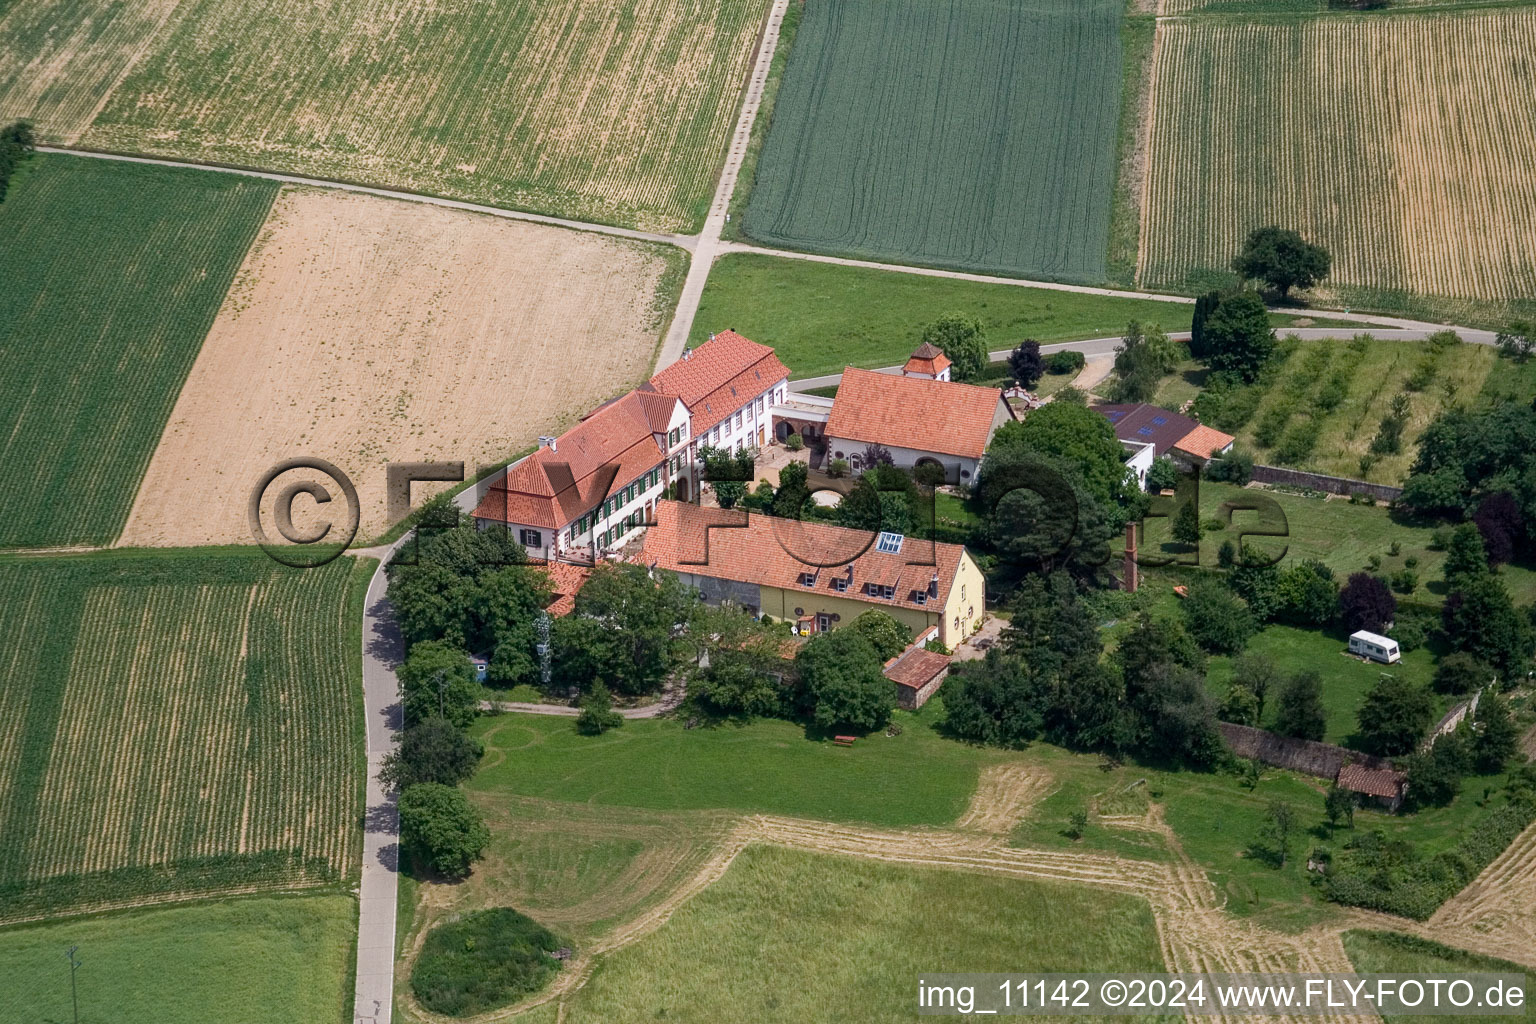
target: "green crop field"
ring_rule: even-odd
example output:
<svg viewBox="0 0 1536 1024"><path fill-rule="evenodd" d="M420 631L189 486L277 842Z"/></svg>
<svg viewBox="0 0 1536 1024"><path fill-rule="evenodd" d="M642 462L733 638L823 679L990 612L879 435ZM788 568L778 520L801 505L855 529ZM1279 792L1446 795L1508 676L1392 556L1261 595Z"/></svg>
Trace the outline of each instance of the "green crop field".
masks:
<svg viewBox="0 0 1536 1024"><path fill-rule="evenodd" d="M743 228L753 239L794 248L1066 280L1101 280L1105 271L1121 87L1121 0L953 0L945 5L909 0L850 0L808 4L800 23L757 170Z"/></svg>
<svg viewBox="0 0 1536 1024"><path fill-rule="evenodd" d="M169 553L6 558L0 561L0 809L0 921L198 892L321 885L343 881L357 869L361 797L361 712L357 682L362 581L372 565L344 558L316 571L290 570L254 553Z"/></svg>
<svg viewBox="0 0 1536 1024"><path fill-rule="evenodd" d="M917 979L925 972L1009 971L1020 961L1039 971L1164 971L1150 906L1134 897L1080 887L912 867L776 848L748 847L719 881L687 903L655 934L604 957L590 982L569 1000L565 1021L615 1024L663 1019L792 1022L824 1019L834 1005L838 1020L857 1022L909 1021L915 1012Z"/></svg>
<svg viewBox="0 0 1536 1024"><path fill-rule="evenodd" d="M5 368L0 377L0 547L106 544L119 535L166 421L228 288L277 193L276 183L230 175L40 154L26 164L0 209L0 352Z"/></svg>
<svg viewBox="0 0 1536 1024"><path fill-rule="evenodd" d="M517 0L505 3L436 0L396 7L351 0L296 4L282 0L152 0L143 15L108 17L103 0L21 0L0 23L0 54L27 53L33 74L0 80L0 115L33 115L50 138L76 138L86 147L267 168L445 195L481 202L666 230L701 224L721 164L766 0ZM119 75L103 69L130 49L143 54Z"/></svg>
<svg viewBox="0 0 1536 1024"><path fill-rule="evenodd" d="M357 905L349 896L329 895L298 897L257 897L187 906L123 912L75 920L0 929L0 1020L20 1022L65 1022L73 1019L65 950L76 945L82 965L77 975L81 1024L203 1024L222 1020L246 1024L339 1024L348 1019L352 998L352 961Z"/></svg>
<svg viewBox="0 0 1536 1024"><path fill-rule="evenodd" d="M1449 317L1489 317L1532 302L1536 289L1536 167L1507 157L1536 145L1536 90L1531 87L1529 57L1536 45L1536 8L1521 7L1335 15L1166 19L1159 22L1148 179L1143 202L1139 280L1147 286L1198 286L1222 277L1248 231L1270 223L1291 227L1331 249L1334 265L1322 296L1357 307L1438 311Z"/></svg>

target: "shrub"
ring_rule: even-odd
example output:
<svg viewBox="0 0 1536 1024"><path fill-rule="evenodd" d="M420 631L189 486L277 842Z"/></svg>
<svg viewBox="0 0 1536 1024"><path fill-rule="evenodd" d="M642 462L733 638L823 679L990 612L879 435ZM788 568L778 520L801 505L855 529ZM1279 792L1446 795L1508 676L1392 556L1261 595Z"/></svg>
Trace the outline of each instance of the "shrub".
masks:
<svg viewBox="0 0 1536 1024"><path fill-rule="evenodd" d="M1256 629L1254 619L1245 603L1224 586L1212 581L1201 581L1191 585L1189 593L1183 603L1183 610L1189 632L1204 649L1217 653L1235 653L1241 650Z"/></svg>
<svg viewBox="0 0 1536 1024"><path fill-rule="evenodd" d="M569 945L549 930L511 908L495 908L470 913L432 929L428 934L411 973L410 984L416 999L430 1011L458 1017L468 1016L510 1004L518 998L539 990L561 964L549 954Z"/></svg>
<svg viewBox="0 0 1536 1024"><path fill-rule="evenodd" d="M1047 372L1054 375L1075 374L1081 371L1085 366L1086 361L1083 352L1067 350L1054 353L1046 358L1045 363Z"/></svg>
<svg viewBox="0 0 1536 1024"><path fill-rule="evenodd" d="M1245 485L1252 479L1254 462L1251 455L1234 447L1224 455L1209 462L1206 467L1205 474L1208 479L1220 482L1229 482L1240 486Z"/></svg>
<svg viewBox="0 0 1536 1024"><path fill-rule="evenodd" d="M844 477L849 473L850 466L847 460L839 458L833 458L828 464L827 471L829 475L835 478L840 478Z"/></svg>
<svg viewBox="0 0 1536 1024"><path fill-rule="evenodd" d="M785 446L788 450L797 452L801 450L805 447L803 438L801 434L797 432L789 434L785 441Z"/></svg>
<svg viewBox="0 0 1536 1024"><path fill-rule="evenodd" d="M1419 577L1417 572L1410 568L1404 568L1392 574L1390 584L1392 589L1398 593L1405 595L1411 595L1419 586Z"/></svg>
<svg viewBox="0 0 1536 1024"><path fill-rule="evenodd" d="M598 735L623 724L623 716L614 710L611 695L607 687L600 682L593 685L589 694L582 700L581 711L576 720L577 731L585 735Z"/></svg>

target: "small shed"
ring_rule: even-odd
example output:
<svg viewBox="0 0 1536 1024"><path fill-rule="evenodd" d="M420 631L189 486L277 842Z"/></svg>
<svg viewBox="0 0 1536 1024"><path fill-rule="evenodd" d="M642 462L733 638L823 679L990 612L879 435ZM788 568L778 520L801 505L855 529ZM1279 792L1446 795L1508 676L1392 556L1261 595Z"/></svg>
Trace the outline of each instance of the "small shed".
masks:
<svg viewBox="0 0 1536 1024"><path fill-rule="evenodd" d="M921 707L941 685L949 670L951 659L946 655L926 649L925 644L938 636L938 628L931 628L919 636L908 648L885 664L884 675L896 685L897 701L899 706L905 709L914 710Z"/></svg>
<svg viewBox="0 0 1536 1024"><path fill-rule="evenodd" d="M1401 655L1398 643L1391 638L1360 629L1349 637L1349 650L1351 654L1384 663L1394 663L1400 661Z"/></svg>
<svg viewBox="0 0 1536 1024"><path fill-rule="evenodd" d="M1396 812L1402 803L1406 784L1406 774L1393 769L1375 768L1360 764L1346 764L1340 770L1337 777L1337 785L1342 789L1375 799L1380 804L1390 811Z"/></svg>
<svg viewBox="0 0 1536 1024"><path fill-rule="evenodd" d="M490 658L487 654L471 654L469 658L474 676L476 682L482 683L486 680Z"/></svg>

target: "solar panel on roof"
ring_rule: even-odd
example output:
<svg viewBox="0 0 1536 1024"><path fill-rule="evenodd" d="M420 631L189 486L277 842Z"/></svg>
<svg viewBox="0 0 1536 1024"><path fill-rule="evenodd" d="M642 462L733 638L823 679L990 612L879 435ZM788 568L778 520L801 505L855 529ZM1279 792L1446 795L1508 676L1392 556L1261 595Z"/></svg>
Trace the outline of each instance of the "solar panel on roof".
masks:
<svg viewBox="0 0 1536 1024"><path fill-rule="evenodd" d="M1144 436L1148 436L1152 435L1153 431L1151 427L1143 426L1137 431L1138 435Z"/></svg>
<svg viewBox="0 0 1536 1024"><path fill-rule="evenodd" d="M886 553L899 553L904 540L904 535L892 532L881 532L877 540L877 550Z"/></svg>
<svg viewBox="0 0 1536 1024"><path fill-rule="evenodd" d="M1155 425L1163 425L1168 422L1166 417L1159 416L1153 418L1152 423Z"/></svg>

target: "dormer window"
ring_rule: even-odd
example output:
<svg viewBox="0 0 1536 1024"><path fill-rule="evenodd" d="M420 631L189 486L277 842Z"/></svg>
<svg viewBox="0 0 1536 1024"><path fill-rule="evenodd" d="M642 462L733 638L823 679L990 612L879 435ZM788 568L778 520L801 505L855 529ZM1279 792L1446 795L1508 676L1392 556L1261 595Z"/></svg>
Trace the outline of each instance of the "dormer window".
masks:
<svg viewBox="0 0 1536 1024"><path fill-rule="evenodd" d="M849 581L846 576L837 576L832 579L831 584L833 589L839 592L847 592Z"/></svg>
<svg viewBox="0 0 1536 1024"><path fill-rule="evenodd" d="M805 571L800 574L799 579L799 583L803 586L811 587L815 585L817 574L815 571Z"/></svg>

